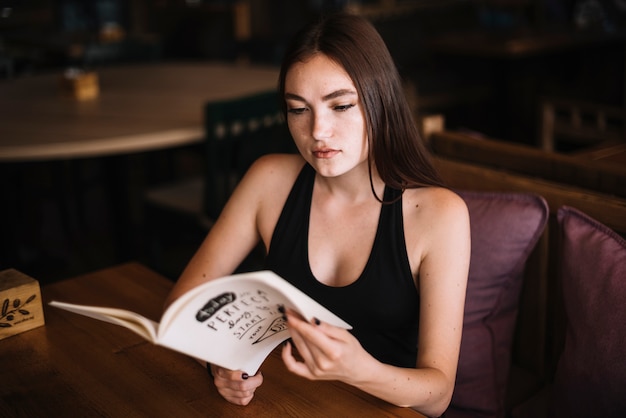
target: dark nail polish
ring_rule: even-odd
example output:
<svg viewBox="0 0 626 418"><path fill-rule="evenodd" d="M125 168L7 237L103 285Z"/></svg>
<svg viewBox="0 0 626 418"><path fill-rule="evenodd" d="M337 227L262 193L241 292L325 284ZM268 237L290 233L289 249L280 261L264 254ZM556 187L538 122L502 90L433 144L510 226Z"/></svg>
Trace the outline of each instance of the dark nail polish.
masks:
<svg viewBox="0 0 626 418"><path fill-rule="evenodd" d="M320 325L321 323L321 322L318 318L314 318L314 321L315 325Z"/></svg>
<svg viewBox="0 0 626 418"><path fill-rule="evenodd" d="M245 380L246 380L250 377L249 376L247 373L243 373L242 375L242 379Z"/></svg>

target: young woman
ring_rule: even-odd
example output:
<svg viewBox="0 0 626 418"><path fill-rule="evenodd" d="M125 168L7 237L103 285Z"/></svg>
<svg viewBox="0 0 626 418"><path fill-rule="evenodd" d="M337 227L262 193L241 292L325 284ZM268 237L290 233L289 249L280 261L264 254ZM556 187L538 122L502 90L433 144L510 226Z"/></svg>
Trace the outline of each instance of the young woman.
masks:
<svg viewBox="0 0 626 418"><path fill-rule="evenodd" d="M383 40L368 20L339 12L305 28L295 38L286 55L279 78L279 94L284 101L288 126L300 155L266 155L253 164L232 195L216 223L181 276L169 297L170 302L195 285L231 273L261 239L267 251L266 266L297 286L355 327L351 332L322 323L306 322L293 312L285 312L292 339L281 351L287 369L308 379L340 380L396 405L410 406L427 415L438 416L446 410L453 392L459 351L470 250L469 217L463 200L442 185L422 143L403 93L400 78ZM247 405L264 379L260 372L255 377L211 365L216 387L229 402Z"/></svg>

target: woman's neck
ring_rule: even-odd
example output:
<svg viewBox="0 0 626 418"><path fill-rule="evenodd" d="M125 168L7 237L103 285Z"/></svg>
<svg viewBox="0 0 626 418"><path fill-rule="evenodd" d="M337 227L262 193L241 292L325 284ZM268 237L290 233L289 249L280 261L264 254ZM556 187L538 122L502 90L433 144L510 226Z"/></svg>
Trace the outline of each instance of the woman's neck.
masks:
<svg viewBox="0 0 626 418"><path fill-rule="evenodd" d="M347 203L362 203L371 200L376 200L370 182L369 170L366 165L364 170L356 168L348 173L335 177L324 177L318 174L316 175L315 184L319 191L329 198L343 200ZM372 169L372 182L377 196L382 199L384 192L384 183L377 173L375 169Z"/></svg>

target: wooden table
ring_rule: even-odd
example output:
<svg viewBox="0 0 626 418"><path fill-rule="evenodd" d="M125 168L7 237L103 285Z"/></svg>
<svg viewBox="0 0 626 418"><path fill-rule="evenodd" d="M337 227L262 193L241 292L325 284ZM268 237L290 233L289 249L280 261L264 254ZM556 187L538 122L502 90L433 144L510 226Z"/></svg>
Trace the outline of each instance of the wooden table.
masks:
<svg viewBox="0 0 626 418"><path fill-rule="evenodd" d="M47 204L39 195L46 194L54 199L58 209L61 235L57 241L68 242L88 234L81 220L86 218L81 200L86 193L81 179L102 171L97 184L90 183L92 189L106 190L105 209L112 215L115 238L116 262L138 258L141 245L136 239L142 217L142 190L151 177L169 178L160 171L155 175L147 172L146 152L199 144L203 139L203 107L207 102L240 97L249 94L276 89L279 69L268 66L256 66L211 62L193 63L162 63L105 67L98 70L100 95L92 100L76 100L62 95L60 85L61 72L22 77L0 82L0 188L5 203L0 210L0 228L6 232L0 237L0 265L13 266L24 261L23 253L47 254L48 249L29 248L39 242L38 237L25 237L24 232L32 225L39 225L46 214L40 214L38 219L24 219L25 206L30 212ZM51 184L43 193L34 191L41 184ZM17 250L19 240L26 241L25 249ZM31 173L40 171L40 180ZM74 248L82 245L72 242ZM36 231L44 228L32 227Z"/></svg>
<svg viewBox="0 0 626 418"><path fill-rule="evenodd" d="M296 416L301 417L334 416L422 417L412 409L396 407L340 382L313 382L297 377L286 370L277 352L270 355L261 369L265 383L257 390L254 400L246 407L236 406L225 401L216 391L205 369L194 360L175 352L151 344L124 328L49 307L46 303L53 299L78 303L93 304L130 309L150 318L159 319L164 299L173 283L138 263L128 263L46 286L42 290L46 325L0 341L0 382L0 417L78 416L141 417L263 417Z"/></svg>
<svg viewBox="0 0 626 418"><path fill-rule="evenodd" d="M277 88L278 68L209 62L205 63L166 63L102 68L98 70L100 94L96 99L79 101L63 96L60 90L60 73L31 76L0 82L0 162L19 161L33 161L106 156L148 151L197 143L203 139L203 105L210 101L221 100Z"/></svg>

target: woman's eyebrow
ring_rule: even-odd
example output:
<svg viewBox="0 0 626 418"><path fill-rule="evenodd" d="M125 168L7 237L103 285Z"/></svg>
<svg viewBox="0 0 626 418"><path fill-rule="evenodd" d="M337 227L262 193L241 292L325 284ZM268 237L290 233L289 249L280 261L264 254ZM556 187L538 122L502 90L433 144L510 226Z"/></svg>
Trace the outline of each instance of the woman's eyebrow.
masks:
<svg viewBox="0 0 626 418"><path fill-rule="evenodd" d="M305 99L295 94L286 92L284 95L284 99L287 100L293 100L305 102Z"/></svg>
<svg viewBox="0 0 626 418"><path fill-rule="evenodd" d="M349 95L356 95L356 91L349 89L341 89L336 91L335 91L323 97L323 101L327 101L335 98L344 96Z"/></svg>
<svg viewBox="0 0 626 418"><path fill-rule="evenodd" d="M349 89L340 89L323 96L322 100L327 101L335 98L344 96L349 95L357 95L356 91ZM296 94L287 92L284 95L285 100L293 100L305 102L307 101L304 98Z"/></svg>

